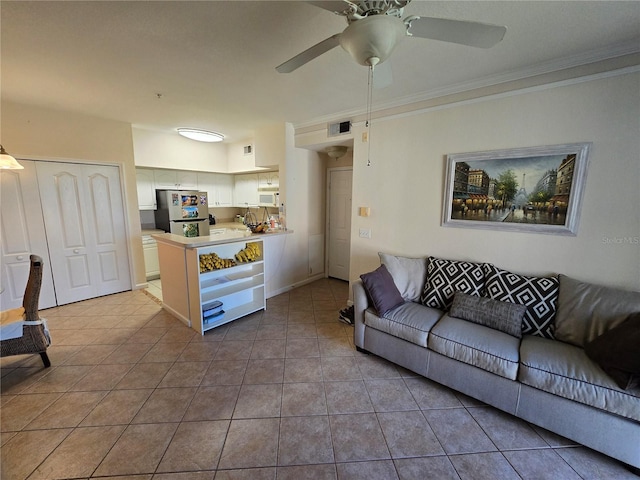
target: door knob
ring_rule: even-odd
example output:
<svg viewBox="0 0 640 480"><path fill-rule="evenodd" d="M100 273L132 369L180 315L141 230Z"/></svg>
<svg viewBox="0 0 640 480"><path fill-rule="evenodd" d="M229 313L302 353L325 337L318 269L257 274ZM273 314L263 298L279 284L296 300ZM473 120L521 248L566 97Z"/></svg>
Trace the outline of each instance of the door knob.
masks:
<svg viewBox="0 0 640 480"><path fill-rule="evenodd" d="M24 258L24 256L20 255L16 257L18 261L22 261Z"/></svg>
<svg viewBox="0 0 640 480"><path fill-rule="evenodd" d="M78 254L79 253L79 249L74 249L73 252L74 254Z"/></svg>

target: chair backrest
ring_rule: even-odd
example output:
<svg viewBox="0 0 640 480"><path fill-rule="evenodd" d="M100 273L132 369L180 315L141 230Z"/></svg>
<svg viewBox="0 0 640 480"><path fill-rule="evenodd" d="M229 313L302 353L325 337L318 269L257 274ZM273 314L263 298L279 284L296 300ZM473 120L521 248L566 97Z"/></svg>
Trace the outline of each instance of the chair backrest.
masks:
<svg viewBox="0 0 640 480"><path fill-rule="evenodd" d="M40 290L41 292L43 260L40 256L32 254L30 257L30 271L23 299L23 307L25 311L25 320L32 321L40 319L38 313Z"/></svg>

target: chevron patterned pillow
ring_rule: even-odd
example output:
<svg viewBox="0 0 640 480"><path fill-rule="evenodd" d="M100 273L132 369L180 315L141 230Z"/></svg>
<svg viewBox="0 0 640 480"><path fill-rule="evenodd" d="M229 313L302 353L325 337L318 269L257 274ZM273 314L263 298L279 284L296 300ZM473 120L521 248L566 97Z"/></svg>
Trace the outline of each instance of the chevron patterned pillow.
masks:
<svg viewBox="0 0 640 480"><path fill-rule="evenodd" d="M499 301L515 303L527 306L522 322L522 333L554 339L553 333L559 288L559 280L557 276L547 277L531 277L517 274L502 270L490 264L483 264L486 279L485 290L485 296Z"/></svg>
<svg viewBox="0 0 640 480"><path fill-rule="evenodd" d="M429 257L427 261L427 278L423 292L420 299L421 303L426 306L446 311L450 308L456 291L460 291L470 295L480 296L484 288L485 276L481 264L462 261L449 260Z"/></svg>

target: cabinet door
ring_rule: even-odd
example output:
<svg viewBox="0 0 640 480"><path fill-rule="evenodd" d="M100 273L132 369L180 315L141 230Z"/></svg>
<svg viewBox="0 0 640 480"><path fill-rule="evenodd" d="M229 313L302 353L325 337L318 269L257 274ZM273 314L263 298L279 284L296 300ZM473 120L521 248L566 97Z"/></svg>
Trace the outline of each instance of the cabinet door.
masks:
<svg viewBox="0 0 640 480"><path fill-rule="evenodd" d="M37 183L35 162L19 160L25 170L0 170L0 216L2 220L0 224L2 241L0 245L2 254L0 264L1 269L0 280L0 302L3 310L21 307L30 269L30 253L42 257L44 264L39 304L40 310L56 306L56 300L50 263L40 196Z"/></svg>
<svg viewBox="0 0 640 480"><path fill-rule="evenodd" d="M198 172L197 174L198 190L201 191L207 192L208 196L208 203L209 207L215 207L215 183L216 177L214 173Z"/></svg>
<svg viewBox="0 0 640 480"><path fill-rule="evenodd" d="M176 189L178 184L177 177L177 172L174 170L153 170L155 186L158 189Z"/></svg>
<svg viewBox="0 0 640 480"><path fill-rule="evenodd" d="M216 196L215 194L216 206L222 207L229 207L233 206L233 178L231 175L219 174L215 174Z"/></svg>
<svg viewBox="0 0 640 480"><path fill-rule="evenodd" d="M155 210L157 207L156 200L154 176L153 170L147 169L136 169L136 180L138 200L139 210Z"/></svg>
<svg viewBox="0 0 640 480"><path fill-rule="evenodd" d="M197 172L193 171L176 171L176 179L178 188L183 190L187 189L191 189L198 190L199 188L197 178Z"/></svg>
<svg viewBox="0 0 640 480"><path fill-rule="evenodd" d="M278 172L274 172L268 175L270 175L270 180L269 180L271 185L270 186L274 188L279 189L279 176Z"/></svg>
<svg viewBox="0 0 640 480"><path fill-rule="evenodd" d="M258 187L261 189L277 190L279 187L279 178L277 172L267 172L263 173L258 173Z"/></svg>
<svg viewBox="0 0 640 480"><path fill-rule="evenodd" d="M258 188L258 175L256 174L235 175L235 205L241 207L245 207L248 205L256 205L259 203Z"/></svg>

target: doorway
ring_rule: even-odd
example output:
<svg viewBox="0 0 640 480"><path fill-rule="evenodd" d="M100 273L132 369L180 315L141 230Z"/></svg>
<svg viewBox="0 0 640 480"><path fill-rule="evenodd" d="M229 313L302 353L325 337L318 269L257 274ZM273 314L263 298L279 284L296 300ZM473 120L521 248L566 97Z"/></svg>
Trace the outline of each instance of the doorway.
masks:
<svg viewBox="0 0 640 480"><path fill-rule="evenodd" d="M350 265L351 223L352 209L352 189L353 171L352 167L336 167L327 169L327 239L327 271L329 277L349 281Z"/></svg>

